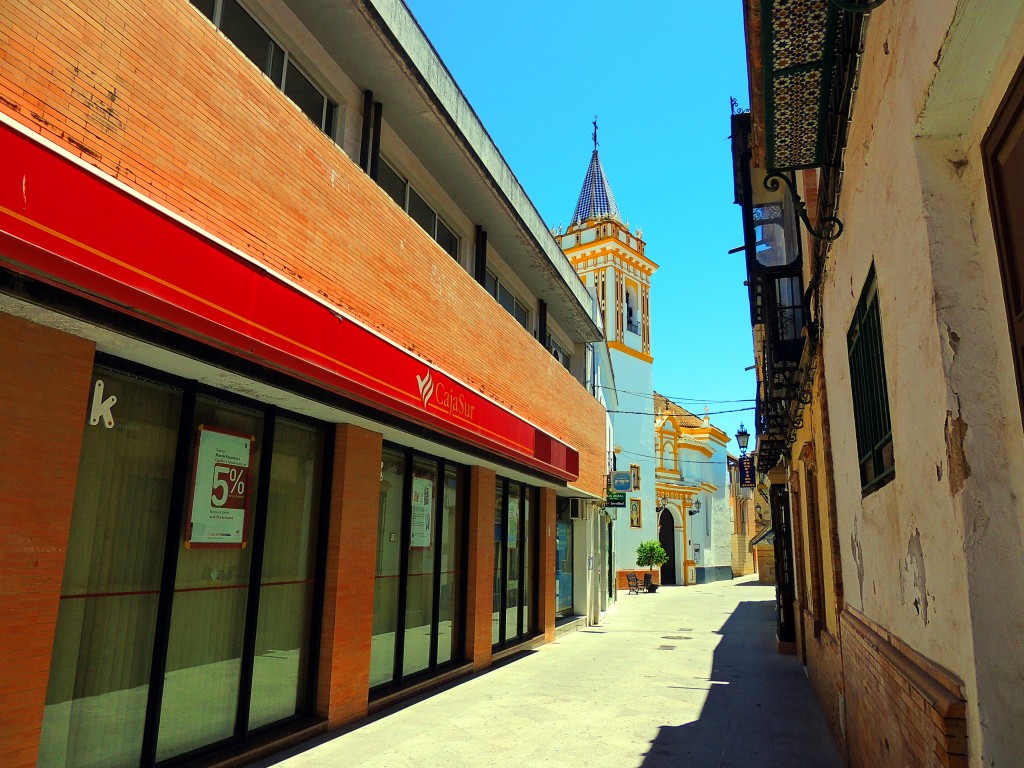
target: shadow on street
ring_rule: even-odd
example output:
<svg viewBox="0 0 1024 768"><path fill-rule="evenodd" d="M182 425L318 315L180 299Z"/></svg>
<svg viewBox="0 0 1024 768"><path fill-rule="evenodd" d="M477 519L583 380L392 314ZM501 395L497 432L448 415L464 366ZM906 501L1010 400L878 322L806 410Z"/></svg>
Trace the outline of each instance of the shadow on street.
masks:
<svg viewBox="0 0 1024 768"><path fill-rule="evenodd" d="M711 766L718 768L841 768L842 764L822 714L796 656L777 654L775 647L774 601L740 602L718 633L722 637L714 653L707 698L697 721L679 725L662 726L645 757L641 768L680 768L684 766Z"/></svg>

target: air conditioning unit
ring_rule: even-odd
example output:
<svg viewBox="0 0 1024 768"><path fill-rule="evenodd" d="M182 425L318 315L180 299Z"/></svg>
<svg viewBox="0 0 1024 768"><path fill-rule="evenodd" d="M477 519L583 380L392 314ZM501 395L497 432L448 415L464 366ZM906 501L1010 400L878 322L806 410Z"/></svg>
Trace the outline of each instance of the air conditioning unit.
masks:
<svg viewBox="0 0 1024 768"><path fill-rule="evenodd" d="M584 499L576 498L570 498L570 519L577 520L587 520L587 503Z"/></svg>

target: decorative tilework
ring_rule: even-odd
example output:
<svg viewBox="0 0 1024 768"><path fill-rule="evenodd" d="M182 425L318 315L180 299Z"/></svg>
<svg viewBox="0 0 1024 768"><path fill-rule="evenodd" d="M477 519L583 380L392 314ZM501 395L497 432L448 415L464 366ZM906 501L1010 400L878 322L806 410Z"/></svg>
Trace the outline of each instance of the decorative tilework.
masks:
<svg viewBox="0 0 1024 768"><path fill-rule="evenodd" d="M772 59L773 69L780 70L820 61L825 58L826 24L829 11L829 0L773 0L772 7L773 41L773 54Z"/></svg>
<svg viewBox="0 0 1024 768"><path fill-rule="evenodd" d="M620 222L620 213L600 162L597 149L594 149L591 160L571 223L574 225L590 219L608 216Z"/></svg>
<svg viewBox="0 0 1024 768"><path fill-rule="evenodd" d="M821 164L823 101L828 97L834 63L835 38L839 11L829 0L762 0L765 74L767 154L768 164L774 170L785 170L817 166Z"/></svg>
<svg viewBox="0 0 1024 768"><path fill-rule="evenodd" d="M773 155L775 168L790 168L816 164L817 158L822 74L821 70L809 70L795 74L776 77L774 84L774 118Z"/></svg>

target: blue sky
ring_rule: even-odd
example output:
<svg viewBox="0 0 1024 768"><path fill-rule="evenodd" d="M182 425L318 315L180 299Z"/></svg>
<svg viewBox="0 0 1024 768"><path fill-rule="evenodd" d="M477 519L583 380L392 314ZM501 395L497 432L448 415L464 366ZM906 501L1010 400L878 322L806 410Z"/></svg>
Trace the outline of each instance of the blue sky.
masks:
<svg viewBox="0 0 1024 768"><path fill-rule="evenodd" d="M748 100L740 0L697 2L650 0L628 4L606 0L521 0L515 3L481 3L477 0L405 0L549 227L569 223L592 151L591 120L598 117L601 160L624 219L643 230L648 254L660 267L652 279L652 336L655 389L699 415L708 402L714 423L732 437L741 421L753 432L754 373L743 369L754 364L742 255L726 253L743 242L739 209L733 202L729 137L730 95L746 108ZM752 408L741 413L719 413L737 408Z"/></svg>

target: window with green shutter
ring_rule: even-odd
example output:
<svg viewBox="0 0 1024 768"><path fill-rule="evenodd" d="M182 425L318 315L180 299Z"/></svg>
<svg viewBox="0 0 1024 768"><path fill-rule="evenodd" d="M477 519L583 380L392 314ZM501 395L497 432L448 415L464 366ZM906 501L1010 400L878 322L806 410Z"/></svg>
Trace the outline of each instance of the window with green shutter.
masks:
<svg viewBox="0 0 1024 768"><path fill-rule="evenodd" d="M883 344L875 272L873 264L869 272L848 332L848 349L862 491L866 495L890 481L895 475L891 422L887 390Z"/></svg>

